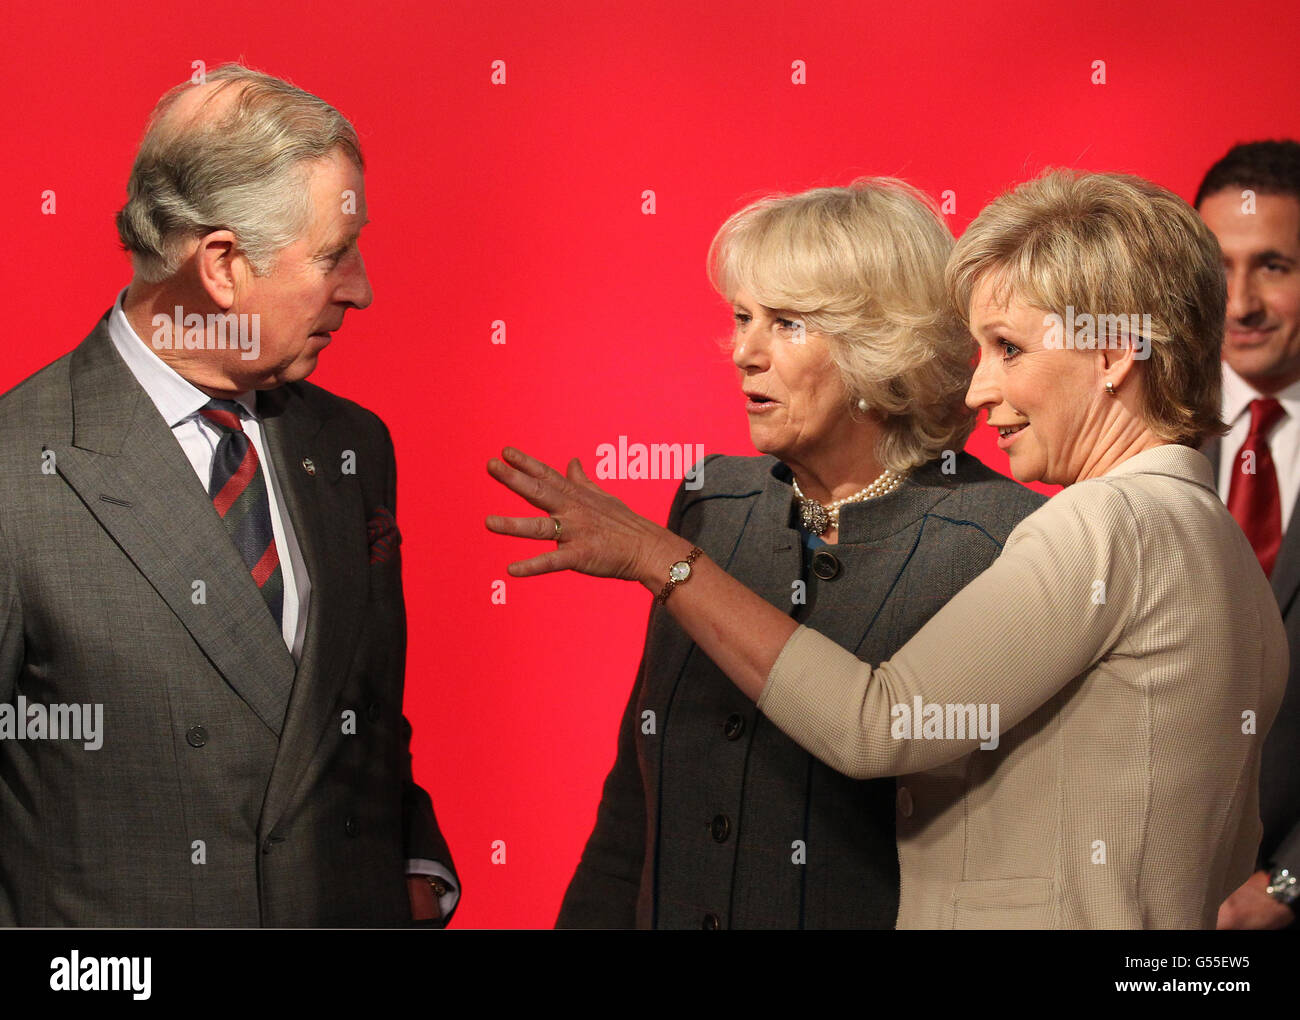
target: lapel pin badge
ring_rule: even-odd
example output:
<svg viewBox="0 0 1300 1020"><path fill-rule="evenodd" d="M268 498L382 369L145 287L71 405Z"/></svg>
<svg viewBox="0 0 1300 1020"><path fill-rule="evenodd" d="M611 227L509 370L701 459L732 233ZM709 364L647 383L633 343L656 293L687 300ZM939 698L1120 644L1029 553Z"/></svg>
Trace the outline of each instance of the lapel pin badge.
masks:
<svg viewBox="0 0 1300 1020"><path fill-rule="evenodd" d="M315 476L316 472L316 466L310 457L304 457L301 463L304 470L309 476Z"/></svg>

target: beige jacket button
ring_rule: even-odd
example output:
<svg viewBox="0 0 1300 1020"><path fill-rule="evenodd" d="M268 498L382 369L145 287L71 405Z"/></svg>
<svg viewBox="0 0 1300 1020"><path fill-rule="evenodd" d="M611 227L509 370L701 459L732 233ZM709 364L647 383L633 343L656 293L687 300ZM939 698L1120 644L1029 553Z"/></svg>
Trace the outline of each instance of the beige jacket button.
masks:
<svg viewBox="0 0 1300 1020"><path fill-rule="evenodd" d="M913 800L910 791L907 787L900 787L897 792L897 807L900 814L904 817L911 817L913 813Z"/></svg>

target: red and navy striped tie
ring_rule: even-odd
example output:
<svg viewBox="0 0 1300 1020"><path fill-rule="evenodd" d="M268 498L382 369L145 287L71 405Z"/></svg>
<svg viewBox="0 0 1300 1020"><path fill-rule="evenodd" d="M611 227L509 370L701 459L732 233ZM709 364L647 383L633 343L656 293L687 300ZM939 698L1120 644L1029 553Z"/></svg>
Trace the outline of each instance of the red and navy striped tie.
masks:
<svg viewBox="0 0 1300 1020"><path fill-rule="evenodd" d="M239 404L233 401L212 399L199 412L222 432L214 454L208 491L215 508L279 626L282 622L283 600L283 575L273 534L265 474L260 470L257 451L242 428Z"/></svg>

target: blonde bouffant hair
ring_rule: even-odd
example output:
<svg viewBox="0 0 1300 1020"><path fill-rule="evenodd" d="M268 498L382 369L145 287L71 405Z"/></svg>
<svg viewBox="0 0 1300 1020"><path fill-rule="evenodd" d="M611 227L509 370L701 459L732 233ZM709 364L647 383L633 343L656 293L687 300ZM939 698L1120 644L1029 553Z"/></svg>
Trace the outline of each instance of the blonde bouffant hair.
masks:
<svg viewBox="0 0 1300 1020"><path fill-rule="evenodd" d="M961 450L975 420L963 400L973 372L974 342L948 303L943 270L955 240L932 200L905 182L890 178L861 178L844 187L820 188L794 195L762 198L729 217L709 247L709 276L716 290L729 301L743 288L765 307L798 313L808 331L823 334L848 394L846 412L856 414L859 399L883 422L876 455L882 465L900 472L934 460L946 450Z"/></svg>

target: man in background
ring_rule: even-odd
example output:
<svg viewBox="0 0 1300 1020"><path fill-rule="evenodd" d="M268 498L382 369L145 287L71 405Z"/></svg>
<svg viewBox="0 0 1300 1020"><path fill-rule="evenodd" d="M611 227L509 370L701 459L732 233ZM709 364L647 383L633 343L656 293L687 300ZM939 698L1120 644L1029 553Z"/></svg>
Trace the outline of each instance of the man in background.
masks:
<svg viewBox="0 0 1300 1020"><path fill-rule="evenodd" d="M1261 766L1260 805L1263 828L1257 871L1220 906L1219 928L1281 928L1294 924L1300 887L1294 880L1300 869L1300 600L1300 519L1294 514L1300 486L1300 144L1287 140L1237 144L1206 173L1194 203L1223 250L1228 292L1223 359L1223 419L1232 431L1203 450L1216 468L1220 495L1251 542L1276 595L1288 635L1291 663L1287 693L1265 744Z"/></svg>

